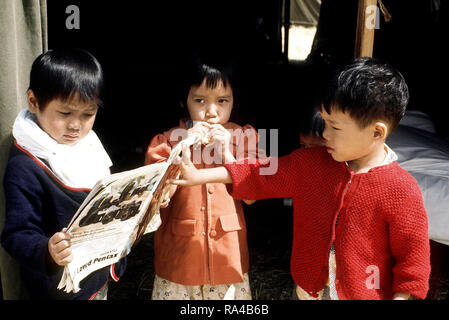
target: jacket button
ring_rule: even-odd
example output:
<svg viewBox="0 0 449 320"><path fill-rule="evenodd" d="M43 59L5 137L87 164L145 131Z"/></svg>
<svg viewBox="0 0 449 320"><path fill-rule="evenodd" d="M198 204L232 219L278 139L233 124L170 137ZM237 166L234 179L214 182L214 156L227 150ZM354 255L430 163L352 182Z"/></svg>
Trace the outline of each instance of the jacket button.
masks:
<svg viewBox="0 0 449 320"><path fill-rule="evenodd" d="M208 191L210 194L214 193L215 189L215 187L214 186L210 186L208 189Z"/></svg>
<svg viewBox="0 0 449 320"><path fill-rule="evenodd" d="M217 234L215 230L213 230L210 232L210 236L213 237L217 236L215 235Z"/></svg>

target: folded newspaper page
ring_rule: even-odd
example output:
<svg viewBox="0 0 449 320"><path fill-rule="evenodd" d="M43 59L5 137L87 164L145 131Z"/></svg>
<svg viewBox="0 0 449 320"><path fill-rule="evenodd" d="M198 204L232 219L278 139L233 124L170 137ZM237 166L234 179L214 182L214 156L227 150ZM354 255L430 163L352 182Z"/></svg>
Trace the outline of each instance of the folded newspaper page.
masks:
<svg viewBox="0 0 449 320"><path fill-rule="evenodd" d="M113 174L97 182L68 225L67 230L71 237L71 245L73 256L72 262L65 266L58 288L67 292L78 292L80 282L91 273L106 266L114 264L129 253L133 247L137 244L144 234L155 231L160 224L159 208L165 194L170 187L164 183L168 179L176 178L179 174L178 166L172 163L174 158L178 156L181 152L183 144L192 145L198 143L200 138L196 135L183 140L173 148L169 158L166 162L152 164L128 171Z"/></svg>

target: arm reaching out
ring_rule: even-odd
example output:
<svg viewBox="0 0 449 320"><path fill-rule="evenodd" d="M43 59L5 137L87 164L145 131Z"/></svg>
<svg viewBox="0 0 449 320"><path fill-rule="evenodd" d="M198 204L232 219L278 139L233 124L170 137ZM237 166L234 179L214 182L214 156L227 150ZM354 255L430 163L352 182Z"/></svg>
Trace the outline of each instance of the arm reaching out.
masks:
<svg viewBox="0 0 449 320"><path fill-rule="evenodd" d="M189 147L185 144L182 148L182 160L178 157L178 161L180 166L181 174L179 179L171 179L166 182L176 185L185 186L191 186L203 184L208 183L223 183L227 184L232 182L231 176L225 167L220 167L197 170L191 161L191 155Z"/></svg>
<svg viewBox="0 0 449 320"><path fill-rule="evenodd" d="M208 183L232 183L231 177L228 171L223 167L197 170L190 160L191 157L189 148L183 147L182 153L183 155L182 161L178 159L178 164L180 161L181 173L181 179L172 179L167 182L173 184L175 188L179 185L184 186L190 186ZM229 149L230 137L231 137L229 131L225 129L222 125L209 126L210 132L209 134L212 141L221 145L222 160L224 163L228 163L236 161L235 157L232 154ZM243 200L246 204L251 205L256 201L254 200ZM164 201L166 207L169 203Z"/></svg>

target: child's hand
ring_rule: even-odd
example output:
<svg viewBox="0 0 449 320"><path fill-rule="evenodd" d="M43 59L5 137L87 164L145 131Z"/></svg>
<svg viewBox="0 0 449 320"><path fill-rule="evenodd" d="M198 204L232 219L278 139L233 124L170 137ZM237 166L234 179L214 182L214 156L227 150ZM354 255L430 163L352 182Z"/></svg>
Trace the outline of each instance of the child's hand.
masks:
<svg viewBox="0 0 449 320"><path fill-rule="evenodd" d="M164 197L160 205L160 208L165 208L169 205L170 199L168 192Z"/></svg>
<svg viewBox="0 0 449 320"><path fill-rule="evenodd" d="M73 259L70 240L70 235L65 232L67 228L65 228L60 232L55 233L49 240L48 245L48 249L51 256L54 261L57 265L64 266L71 262Z"/></svg>
<svg viewBox="0 0 449 320"><path fill-rule="evenodd" d="M300 144L307 148L313 147L324 146L326 142L322 137L312 134L302 134L301 132L300 137Z"/></svg>
<svg viewBox="0 0 449 320"><path fill-rule="evenodd" d="M209 143L208 138L208 133L211 128L211 126L208 122L199 121L191 128L187 130L187 136L189 137L194 135L198 135L202 140L202 143Z"/></svg>
<svg viewBox="0 0 449 320"><path fill-rule="evenodd" d="M230 146L231 133L220 124L217 124L213 125L209 133L211 137L211 141L218 144L219 149L221 152L223 163L228 163L233 162L236 160L229 148Z"/></svg>
<svg viewBox="0 0 449 320"><path fill-rule="evenodd" d="M175 158L174 163L179 164L181 173L179 179L171 179L167 180L167 183L183 186L191 186L195 185L202 184L200 177L199 171L194 165L191 160L191 154L190 149L188 145L184 144L182 147L182 158L180 157Z"/></svg>
<svg viewBox="0 0 449 320"><path fill-rule="evenodd" d="M230 142L231 136L230 132L226 129L220 124L215 124L213 125L212 125L210 130L209 133L211 137L211 142L219 142L222 144L226 144L228 147Z"/></svg>
<svg viewBox="0 0 449 320"><path fill-rule="evenodd" d="M181 175L179 179L171 179L166 181L172 184L184 186L191 186L203 184L208 183L232 183L232 178L226 168L221 166L219 167L203 169L199 170L195 167L191 161L190 156L191 158L190 148L186 145L182 145L182 161L180 157L174 159L180 166Z"/></svg>
<svg viewBox="0 0 449 320"><path fill-rule="evenodd" d="M175 185L171 185L167 187L169 188L168 192L166 192L162 201L160 205L161 208L165 208L169 205L171 197L172 197L175 192L177 188L177 186Z"/></svg>

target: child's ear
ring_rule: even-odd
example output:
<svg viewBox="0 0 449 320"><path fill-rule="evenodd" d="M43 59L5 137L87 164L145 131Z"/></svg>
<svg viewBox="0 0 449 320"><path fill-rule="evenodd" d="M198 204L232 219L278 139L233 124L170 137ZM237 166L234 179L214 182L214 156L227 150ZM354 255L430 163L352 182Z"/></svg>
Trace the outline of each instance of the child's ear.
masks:
<svg viewBox="0 0 449 320"><path fill-rule="evenodd" d="M27 90L27 95L28 109L31 113L36 114L39 108L39 106L36 98L32 90Z"/></svg>
<svg viewBox="0 0 449 320"><path fill-rule="evenodd" d="M374 124L374 135L373 135L375 139L386 139L386 138L388 134L388 126L383 122L379 121Z"/></svg>

